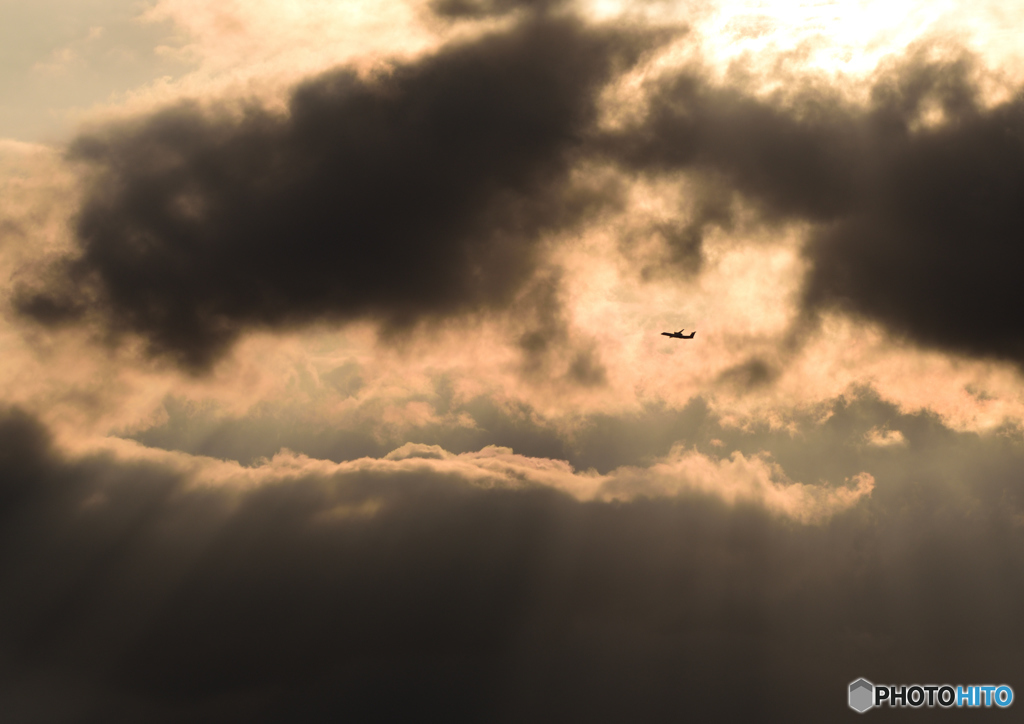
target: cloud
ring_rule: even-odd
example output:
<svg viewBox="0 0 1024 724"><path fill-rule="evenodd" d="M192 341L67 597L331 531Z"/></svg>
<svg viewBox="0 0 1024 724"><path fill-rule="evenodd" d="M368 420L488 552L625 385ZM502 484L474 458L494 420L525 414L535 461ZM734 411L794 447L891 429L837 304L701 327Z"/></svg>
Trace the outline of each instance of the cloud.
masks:
<svg viewBox="0 0 1024 724"><path fill-rule="evenodd" d="M881 447L901 446L906 444L906 440L901 431L895 430L882 429L875 427L869 430L865 438L869 445Z"/></svg>
<svg viewBox="0 0 1024 724"><path fill-rule="evenodd" d="M0 141L0 268L23 311L54 330L5 316L0 325L0 398L33 414L0 407L0 712L13 721L637 721L830 721L844 716L848 681L1018 681L1024 554L1020 377L1013 366L920 348L920 344L987 357L913 330L911 287L952 264L940 254L895 263L907 288L871 289L857 264L896 253L859 229L917 248L970 234L946 163L985 191L1016 183L1000 164L971 165L991 151L1012 167L1013 95L997 97L976 60L930 47L899 54L864 87L820 83L807 69L854 46L823 39L821 28L848 26L873 40L847 67L864 67L931 8L856 8L756 9L763 21L727 4L649 63L633 60L657 41L627 28L671 23L681 5L581 3L573 9L614 20L601 27L546 11L566 4L510 0L452 3L405 3L208 3L163 0L150 15L169 13L198 35L179 39L200 70L139 94L118 112L137 117L81 135L67 164L45 149ZM162 93L203 100L140 115ZM84 206L73 216L72 165L85 169ZM684 325L698 336L683 346L657 334ZM791 326L817 314L821 323L795 344ZM260 98L260 108L225 100L241 86ZM325 244L352 228L374 243ZM303 76L280 106L272 91ZM787 12L803 16L797 35L787 35ZM995 199L992 218L1008 218L1009 203Z"/></svg>
<svg viewBox="0 0 1024 724"><path fill-rule="evenodd" d="M879 107L874 120L881 128L873 141L863 186L850 213L819 233L808 251L815 266L806 292L809 306L833 307L879 320L894 331L926 344L973 356L998 358L1024 365L1024 347L1020 342L1020 323L1013 310L1012 292L1017 282L1015 270L1024 260L1017 240L1024 229L1024 215L1014 191L1024 180L1024 139L1018 131L1024 118L1024 103L1019 95L992 108L983 108L969 77L970 64L966 60L946 65L909 64L895 81L876 89ZM935 125L913 128L929 107L937 109L943 120Z"/></svg>
<svg viewBox="0 0 1024 724"><path fill-rule="evenodd" d="M755 502L774 512L805 522L819 522L857 503L874 489L875 480L869 473L861 473L854 477L850 487L831 488L789 482L779 466L762 457L747 458L735 451L730 458L716 461L695 452L687 452L677 448L667 459L643 470L620 470L613 472L602 486L602 497L613 500L624 493L628 500L640 494L659 497L690 490L700 491L721 497L728 502Z"/></svg>
<svg viewBox="0 0 1024 724"><path fill-rule="evenodd" d="M568 20L526 20L512 30L455 46L367 81L341 69L306 82L294 91L286 117L251 107L234 114L185 104L77 139L69 152L93 172L77 222L79 256L63 261L57 281L22 287L15 302L22 313L46 325L96 315L115 337L128 332L143 336L153 353L166 355L195 370L207 369L245 329L283 328L319 320L378 319L395 330L422 320L506 306L534 269L537 240L543 232L569 224L606 192L568 183L570 162L595 116L596 94L616 64L635 58L638 40L628 33L592 30Z"/></svg>
<svg viewBox="0 0 1024 724"><path fill-rule="evenodd" d="M780 485L771 463L739 454L718 462L681 450L647 470L621 470L611 475L576 474L563 462L518 456L500 447L457 456L435 446L409 444L386 458L336 464L284 453L255 468L109 441L82 456L60 452L32 418L10 410L0 417L0 641L0 705L23 720L286 721L315 716L408 719L432 710L452 719L621 720L634 715L658 720L693 711L710 721L731 721L769 710L790 721L816 721L845 709L844 684L859 674L894 680L1015 680L1021 671L1015 643L1024 591L1018 581L1021 500L1013 469L1020 452L967 434L936 442L975 464L974 480L943 477L947 462L878 480L870 496L867 477L847 493L861 502L813 525L796 525L771 492L805 494L800 486ZM680 681L703 692L702 699L680 698ZM803 682L799 696L785 683Z"/></svg>
<svg viewBox="0 0 1024 724"><path fill-rule="evenodd" d="M629 167L659 174L683 169L699 175L704 188L740 193L768 225L788 220L812 224L806 256L811 263L803 301L806 311L833 309L883 323L893 334L959 354L1024 363L1019 316L1011 313L1017 271L1022 261L1018 239L1024 229L1024 218L1016 191L1024 178L1024 137L1019 133L1024 107L1019 91L997 104L984 102L982 70L975 59L961 50L938 57L935 44L923 41L879 68L866 105L853 102L840 86L794 77L786 93L760 94L738 72L725 84L715 85L693 67L650 82L649 109L643 121L611 137L615 155ZM706 190L711 199L699 206L686 233L666 239L681 260L699 255L702 234L708 226L728 228L733 217L718 195Z"/></svg>
<svg viewBox="0 0 1024 724"><path fill-rule="evenodd" d="M763 453L747 457L737 451L727 459L718 460L677 445L666 456L644 467L622 466L602 475L594 470L578 472L565 460L526 456L514 453L511 448L489 444L478 451L455 454L436 444L406 443L379 458L363 457L341 462L318 460L284 449L253 467L243 467L234 462L215 462L209 459L128 447L130 454L152 459L180 469L181 474L193 480L245 489L298 475L326 476L342 482L367 475L394 478L409 475L456 479L481 488L549 487L584 501L634 500L639 497L668 498L698 494L718 497L728 503L753 503L775 513L807 523L820 522L852 506L871 493L875 482L869 473L855 475L852 487L833 488L795 483ZM202 461L210 460L208 468Z"/></svg>
<svg viewBox="0 0 1024 724"><path fill-rule="evenodd" d="M171 358L191 371L206 371L241 335L258 330L282 331L317 322L371 320L395 339L415 324L513 309L506 333L519 341L520 375L533 383L550 378L583 389L617 389L623 364L598 335L579 327L580 309L566 314L561 284L581 285L551 272L550 250L537 242L556 231L594 232L609 204L620 211L633 172L646 179L686 177L686 202L673 213L619 226L618 252L643 258L648 281L664 283L676 267L705 278L718 267L703 263L709 234L755 242L789 224L807 238L801 263L767 277L805 279L802 298L777 302L781 327L792 327L802 306L807 317L835 312L878 321L894 336L952 352L1019 362L1014 315L1004 314L1015 260L1011 238L1019 220L1009 195L1019 158L1010 132L1019 101L982 102L978 67L968 55L932 60L924 43L879 70L867 105L856 103L842 89L795 76L785 93L762 94L738 71L717 85L700 66L662 73L645 84L638 122L599 133L597 96L654 38L538 14L500 31L453 45L373 79L338 70L308 81L294 92L286 116L255 109L233 112L180 106L78 139L73 149L94 173L77 224L78 253L42 275L21 275L15 300L22 314L48 326L91 319L112 339L139 334L152 354ZM745 357L732 357L707 373L742 395L781 384L794 355L767 336ZM453 117L463 114L472 132L454 132ZM642 240L650 236L669 252L652 254ZM983 193L987 202L944 202Z"/></svg>
<svg viewBox="0 0 1024 724"><path fill-rule="evenodd" d="M432 0L430 4L431 9L440 16L455 18L474 18L505 14L517 10L525 9L534 12L544 12L551 8L567 4L564 0Z"/></svg>

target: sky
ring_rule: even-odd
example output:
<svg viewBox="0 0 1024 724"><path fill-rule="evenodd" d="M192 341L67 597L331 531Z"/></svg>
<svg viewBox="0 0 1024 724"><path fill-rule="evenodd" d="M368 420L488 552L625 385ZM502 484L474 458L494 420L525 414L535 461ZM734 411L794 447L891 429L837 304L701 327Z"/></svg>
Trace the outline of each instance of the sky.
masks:
<svg viewBox="0 0 1024 724"><path fill-rule="evenodd" d="M224 0L0 0L0 712L17 722L594 721L822 722L858 717L846 704L849 683L1006 684L1024 693L1024 309L1018 289L1024 262L1024 38L1024 6L1008 2L679 0ZM1013 712L995 707L956 715L1004 719ZM920 721L950 714L922 706Z"/></svg>

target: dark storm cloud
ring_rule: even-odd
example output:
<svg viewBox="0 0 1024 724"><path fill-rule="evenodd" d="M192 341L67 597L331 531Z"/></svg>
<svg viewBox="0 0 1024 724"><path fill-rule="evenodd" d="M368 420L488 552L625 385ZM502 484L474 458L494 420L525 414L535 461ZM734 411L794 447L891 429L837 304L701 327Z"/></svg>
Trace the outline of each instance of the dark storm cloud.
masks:
<svg viewBox="0 0 1024 724"><path fill-rule="evenodd" d="M143 335L154 353L167 354L195 370L209 366L244 329L284 327L320 319L376 318L398 329L421 319L500 307L508 303L534 268L535 242L542 231L570 223L610 191L569 184L566 173L595 116L595 95L615 69L636 59L639 36L585 28L578 21L531 18L506 32L446 49L413 65L400 65L383 77L365 81L344 69L308 81L294 91L286 118L252 107L239 116L183 105L76 140L70 153L93 173L76 227L80 256L65 262L40 289L22 285L15 299L20 311L44 323L78 319L94 309L114 336L127 331Z"/></svg>
<svg viewBox="0 0 1024 724"><path fill-rule="evenodd" d="M845 211L855 194L862 126L860 114L841 100L840 96L823 89L808 90L785 105L756 97L741 85L712 86L698 72L686 72L658 81L652 89L648 112L642 124L609 141L612 154L631 167L659 173L690 169L703 173L696 216L699 227L730 222L728 191L736 190L762 205L762 212L770 218L796 216L825 221Z"/></svg>
<svg viewBox="0 0 1024 724"><path fill-rule="evenodd" d="M287 118L251 108L240 117L184 106L77 140L71 153L93 171L77 227L80 256L19 287L14 300L22 313L46 325L97 316L111 334L140 333L154 353L165 354L196 370L206 368L246 329L286 327L316 320L378 319L393 331L422 319L506 307L534 275L538 234L577 222L591 209L620 197L614 187L583 188L567 179L575 161L596 157L647 173L694 172L699 178L691 215L656 227L669 255L643 268L646 277L676 268L699 272L703 235L711 228L733 229L735 197L751 202L766 224L804 219L812 224L804 302L807 311L834 308L873 319L918 342L968 354L1024 362L1016 287L1024 226L1024 102L1020 95L990 108L979 102L976 64L968 57L933 63L924 44L881 70L867 106L854 105L835 90L796 80L783 97L756 97L739 74L726 85L712 86L700 71L683 72L651 84L647 117L637 126L599 138L594 100L601 87L656 39L592 28L542 12L547 3L439 4L448 13L533 8L514 29L451 48L371 82L337 70L296 89ZM525 370L543 367L552 339L566 341L559 323L539 324L521 335ZM566 380L600 383L600 361L579 349Z"/></svg>
<svg viewBox="0 0 1024 724"><path fill-rule="evenodd" d="M815 267L806 294L811 306L833 306L873 318L921 342L972 355L996 357L1024 364L1023 308L1017 290L1024 261L1024 99L1020 95L989 110L978 107L971 85L959 75L960 67L940 68L912 68L895 84L876 89L878 107L876 124L890 126L876 143L878 167L871 168L853 211L820 233L809 250ZM942 107L950 120L934 129L907 133L905 123L929 101Z"/></svg>
<svg viewBox="0 0 1024 724"><path fill-rule="evenodd" d="M975 63L967 56L941 63L925 60L929 47L918 47L881 71L867 107L854 106L835 91L797 83L786 98L756 98L741 84L713 88L697 73L685 73L659 83L652 93L650 112L643 124L618 138L615 154L629 166L655 172L687 169L699 173L706 188L733 189L755 204L765 221L803 219L817 225L806 253L812 264L805 297L807 309L836 308L879 321L895 332L922 343L972 355L1024 362L1021 304L1016 291L1024 256L1024 99L1020 94L991 108L980 103ZM698 201L696 220L684 233L667 241L681 261L692 265L704 227L730 223L722 208Z"/></svg>
<svg viewBox="0 0 1024 724"><path fill-rule="evenodd" d="M582 503L545 489L482 489L435 470L354 473L339 477L300 474L244 492L185 486L179 475L152 463L131 464L100 456L70 461L53 451L42 428L24 415L7 413L0 422L0 706L16 721L410 721L430 717L458 721L824 721L844 715L847 683L860 675L878 681L1006 682L1019 687L1024 593L1024 494L1018 477L1024 457L1019 440L953 434L928 417L894 416L906 435L907 447L868 453L880 468L873 498L821 526L805 526L697 496L618 503ZM870 401L835 406L829 465L855 456L849 432L888 413Z"/></svg>

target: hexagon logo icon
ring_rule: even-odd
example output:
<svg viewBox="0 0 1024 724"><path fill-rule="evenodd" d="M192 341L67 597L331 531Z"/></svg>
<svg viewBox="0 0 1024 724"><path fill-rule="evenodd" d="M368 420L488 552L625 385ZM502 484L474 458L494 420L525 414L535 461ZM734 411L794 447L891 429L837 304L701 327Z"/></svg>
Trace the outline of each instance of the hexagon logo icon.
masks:
<svg viewBox="0 0 1024 724"><path fill-rule="evenodd" d="M849 684L849 707L862 714L873 706L873 684L862 678L861 678Z"/></svg>

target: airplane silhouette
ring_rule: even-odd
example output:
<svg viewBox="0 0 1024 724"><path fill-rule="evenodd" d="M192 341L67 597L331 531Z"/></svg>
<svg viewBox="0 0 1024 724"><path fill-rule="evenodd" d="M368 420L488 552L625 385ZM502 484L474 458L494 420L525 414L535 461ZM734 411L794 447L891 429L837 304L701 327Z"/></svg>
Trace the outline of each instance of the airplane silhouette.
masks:
<svg viewBox="0 0 1024 724"><path fill-rule="evenodd" d="M685 330L682 329L677 332L669 333L671 332L662 332L661 335L667 336L671 338L686 339L693 339L695 335L695 331L688 335L684 335L681 333Z"/></svg>

